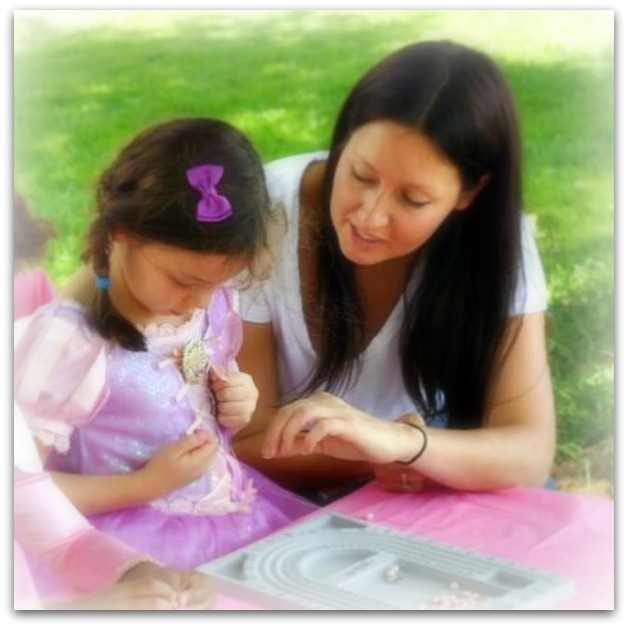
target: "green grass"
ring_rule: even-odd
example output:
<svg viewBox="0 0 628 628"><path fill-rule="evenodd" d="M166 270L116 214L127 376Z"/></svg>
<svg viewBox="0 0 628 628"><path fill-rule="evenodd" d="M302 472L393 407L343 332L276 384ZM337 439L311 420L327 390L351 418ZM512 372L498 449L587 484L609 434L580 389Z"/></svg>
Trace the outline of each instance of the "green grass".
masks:
<svg viewBox="0 0 628 628"><path fill-rule="evenodd" d="M536 216L539 244L551 292L549 346L559 420L559 453L576 456L582 447L612 435L614 406L614 17L611 11L351 11L179 12L175 11L73 12L93 21L69 25L60 13L16 12L15 17L14 103L15 179L36 213L53 219L58 232L44 264L59 285L77 269L83 230L89 218L92 183L122 145L143 127L174 116L206 115L225 118L249 134L265 160L326 146L337 111L349 87L366 68L397 47L421 39L450 38L491 53L507 74L519 104L524 143L526 210Z"/></svg>

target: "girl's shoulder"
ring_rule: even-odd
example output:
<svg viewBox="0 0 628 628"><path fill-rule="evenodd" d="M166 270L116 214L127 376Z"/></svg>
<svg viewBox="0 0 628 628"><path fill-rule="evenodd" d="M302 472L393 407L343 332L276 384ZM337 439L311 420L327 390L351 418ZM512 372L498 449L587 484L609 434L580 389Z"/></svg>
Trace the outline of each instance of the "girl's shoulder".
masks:
<svg viewBox="0 0 628 628"><path fill-rule="evenodd" d="M35 312L26 318L30 322L52 323L56 321L62 321L67 325L72 327L86 337L103 340L94 329L90 321L85 307L77 301L70 299L60 299L51 301L38 308Z"/></svg>
<svg viewBox="0 0 628 628"><path fill-rule="evenodd" d="M56 301L43 306L33 314L17 321L14 326L14 395L32 429L46 445L53 445L60 451L67 451L72 427L88 420L103 403L108 394L106 384L107 362L106 342L91 328L82 305L71 301Z"/></svg>
<svg viewBox="0 0 628 628"><path fill-rule="evenodd" d="M104 351L106 347L106 342L95 330L90 322L84 307L77 302L70 300L59 300L50 302L40 307L32 314L14 322L14 351L28 346L30 352L51 351L53 346L58 348L52 353L57 353L60 347L67 343L71 344L72 350L68 352L68 358L79 355L86 349L89 353Z"/></svg>
<svg viewBox="0 0 628 628"><path fill-rule="evenodd" d="M207 312L209 317L214 323L219 322L226 322L230 317L239 313L239 293L235 287L228 284L222 286L215 291L207 308Z"/></svg>

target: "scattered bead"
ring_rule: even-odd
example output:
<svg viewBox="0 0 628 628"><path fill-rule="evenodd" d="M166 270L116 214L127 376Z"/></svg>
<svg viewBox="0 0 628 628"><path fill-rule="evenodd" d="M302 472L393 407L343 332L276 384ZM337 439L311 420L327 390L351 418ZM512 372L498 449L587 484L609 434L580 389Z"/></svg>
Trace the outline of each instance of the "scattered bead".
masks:
<svg viewBox="0 0 628 628"><path fill-rule="evenodd" d="M383 578L385 582L390 583L400 580L401 577L400 568L399 566L395 564L387 568L383 573Z"/></svg>
<svg viewBox="0 0 628 628"><path fill-rule="evenodd" d="M476 608L480 603L486 599L485 597L476 592L468 590L463 590L455 594L445 594L436 596L430 599L416 608L419 610L471 610Z"/></svg>

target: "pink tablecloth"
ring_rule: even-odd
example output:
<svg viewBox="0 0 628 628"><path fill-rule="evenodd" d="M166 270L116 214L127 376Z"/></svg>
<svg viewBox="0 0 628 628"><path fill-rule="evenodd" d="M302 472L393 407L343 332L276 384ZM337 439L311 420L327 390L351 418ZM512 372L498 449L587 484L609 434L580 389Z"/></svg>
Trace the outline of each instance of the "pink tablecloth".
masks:
<svg viewBox="0 0 628 628"><path fill-rule="evenodd" d="M513 489L484 493L463 493L439 489L416 494L391 494L369 485L329 506L327 510L371 521L474 551L560 574L572 579L575 585L575 595L556 606L557 610L610 610L614 608L614 502L609 499L551 490L535 489ZM242 601L219 595L215 610L251 610L255 608Z"/></svg>

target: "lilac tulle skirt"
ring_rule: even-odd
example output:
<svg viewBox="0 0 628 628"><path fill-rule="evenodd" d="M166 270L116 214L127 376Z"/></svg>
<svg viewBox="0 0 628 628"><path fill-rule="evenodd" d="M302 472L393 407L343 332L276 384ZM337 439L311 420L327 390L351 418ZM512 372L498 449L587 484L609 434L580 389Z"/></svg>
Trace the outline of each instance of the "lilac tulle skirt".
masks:
<svg viewBox="0 0 628 628"><path fill-rule="evenodd" d="M254 480L258 492L249 512L212 515L196 515L166 513L148 506L144 506L115 511L89 517L90 522L97 528L123 541L139 552L150 556L168 567L178 569L193 569L218 557L244 546L273 532L295 520L312 513L317 509L313 504L280 487L250 467L241 463L249 477Z"/></svg>

